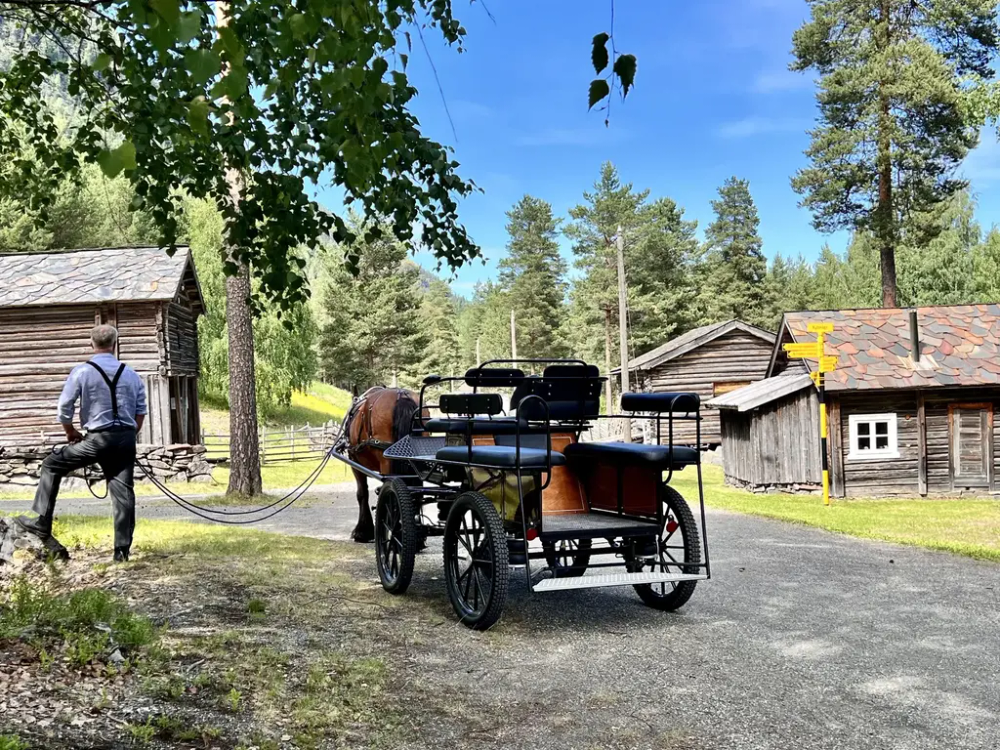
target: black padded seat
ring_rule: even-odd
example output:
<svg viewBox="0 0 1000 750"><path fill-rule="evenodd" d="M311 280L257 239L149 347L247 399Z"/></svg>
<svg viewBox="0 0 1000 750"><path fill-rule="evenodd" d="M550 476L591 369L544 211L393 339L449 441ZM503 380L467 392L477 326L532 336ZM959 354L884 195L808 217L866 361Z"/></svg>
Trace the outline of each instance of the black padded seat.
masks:
<svg viewBox="0 0 1000 750"><path fill-rule="evenodd" d="M473 434L505 434L514 435L518 429L514 418L504 418L492 419L480 418L472 420L472 426L471 430ZM466 434L470 420L466 419L445 417L429 419L424 423L425 431L433 433L458 434ZM521 426L522 434L526 434L531 431L528 427L526 421L522 419Z"/></svg>
<svg viewBox="0 0 1000 750"><path fill-rule="evenodd" d="M441 447L436 453L436 460L458 463L470 463L499 468L515 469L516 448L511 446L472 446L470 460L470 448L465 445ZM520 467L525 468L547 468L547 452L543 449L521 447L520 452ZM566 464L566 456L556 451L551 451L551 463L554 467Z"/></svg>
<svg viewBox="0 0 1000 750"><path fill-rule="evenodd" d="M671 446L638 444L619 442L600 443L592 442L578 442L567 445L564 449L565 458L574 463L588 463L597 462L611 465L648 466L666 469L683 467L697 462L698 452L692 448L681 446L673 446L672 461L671 465Z"/></svg>

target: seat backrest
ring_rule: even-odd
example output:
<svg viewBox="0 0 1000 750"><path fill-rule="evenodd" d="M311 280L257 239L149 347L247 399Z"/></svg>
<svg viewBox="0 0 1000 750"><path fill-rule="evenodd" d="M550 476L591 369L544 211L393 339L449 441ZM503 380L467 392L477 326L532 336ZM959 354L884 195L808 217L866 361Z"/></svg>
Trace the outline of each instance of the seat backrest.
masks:
<svg viewBox="0 0 1000 750"><path fill-rule="evenodd" d="M570 364L566 365L551 365L544 370L541 378L526 378L515 392L511 402L511 410L516 409L527 394L540 396L549 405L549 419L576 421L595 416L599 413L601 389L604 381L595 365ZM536 402L529 402L521 413L527 419L545 419L545 409Z"/></svg>
<svg viewBox="0 0 1000 750"><path fill-rule="evenodd" d="M499 394L491 393L459 393L455 394L442 394L439 399L439 408L442 413L472 416L477 415L487 415L491 416L501 413L503 408L502 400Z"/></svg>
<svg viewBox="0 0 1000 750"><path fill-rule="evenodd" d="M465 382L472 387L492 387L496 388L515 387L526 377L522 370L514 368L485 368L477 367L468 369L465 375Z"/></svg>

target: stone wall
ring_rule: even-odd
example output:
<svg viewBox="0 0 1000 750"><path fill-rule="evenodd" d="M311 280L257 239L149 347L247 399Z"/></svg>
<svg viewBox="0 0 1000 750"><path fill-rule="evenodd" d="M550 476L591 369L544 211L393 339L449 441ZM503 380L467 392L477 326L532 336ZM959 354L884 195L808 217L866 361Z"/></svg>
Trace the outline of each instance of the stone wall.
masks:
<svg viewBox="0 0 1000 750"><path fill-rule="evenodd" d="M137 458L161 481L210 482L213 465L205 459L205 447L200 445L177 444L165 446L142 444L137 447ZM37 486L42 461L52 451L52 446L24 447L0 447L0 490L16 490ZM62 487L70 489L84 486L83 471L78 471L63 480ZM99 468L93 467L88 475L92 478L104 481ZM135 482L147 481L142 471L137 467L135 473Z"/></svg>

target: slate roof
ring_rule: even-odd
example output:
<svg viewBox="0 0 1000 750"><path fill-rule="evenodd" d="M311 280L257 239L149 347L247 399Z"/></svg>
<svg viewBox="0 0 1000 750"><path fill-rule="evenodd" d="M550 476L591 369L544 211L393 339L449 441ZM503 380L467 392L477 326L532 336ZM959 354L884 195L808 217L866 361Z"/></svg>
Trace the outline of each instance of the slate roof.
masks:
<svg viewBox="0 0 1000 750"><path fill-rule="evenodd" d="M815 335L807 331L807 323L823 321L834 323L834 331L826 336L825 354L838 356L837 370L826 375L827 389L833 391L992 385L1000 385L1000 304L917 307L917 318L921 356L917 362L912 359L910 346L909 309L875 309L785 313L769 372L775 372L781 344L791 341L801 342L815 340ZM808 369L815 369L815 360L805 360Z"/></svg>
<svg viewBox="0 0 1000 750"><path fill-rule="evenodd" d="M197 288L197 280L188 247L180 247L172 257L158 247L129 247L125 248L88 249L32 253L0 254L0 307L31 306L137 301L168 301L174 298L188 273ZM201 304L200 289L197 296Z"/></svg>
<svg viewBox="0 0 1000 750"><path fill-rule="evenodd" d="M742 412L750 411L771 402L812 386L812 380L808 373L798 372L796 373L785 373L758 381L754 383L721 395L707 401L705 405L709 408L730 409Z"/></svg>
<svg viewBox="0 0 1000 750"><path fill-rule="evenodd" d="M688 352L697 347L734 330L740 330L760 338L770 344L775 341L775 334L739 320L729 320L692 329L660 346L629 361L629 371L650 369ZM620 372L621 367L617 367L611 373Z"/></svg>

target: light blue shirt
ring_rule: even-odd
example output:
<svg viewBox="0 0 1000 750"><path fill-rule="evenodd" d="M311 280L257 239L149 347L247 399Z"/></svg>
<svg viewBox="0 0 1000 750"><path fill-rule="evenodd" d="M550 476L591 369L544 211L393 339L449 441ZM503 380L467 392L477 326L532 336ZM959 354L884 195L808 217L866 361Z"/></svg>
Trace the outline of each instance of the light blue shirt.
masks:
<svg viewBox="0 0 1000 750"><path fill-rule="evenodd" d="M104 429L115 425L110 389L98 372L90 364L81 364L74 368L67 379L59 399L58 410L59 421L64 424L72 423L77 401L80 400L80 420L82 428L88 431ZM147 414L146 392L142 380L131 367L126 366L117 384L118 425L136 428L135 416ZM112 381L121 363L110 353L98 353L90 360L97 364Z"/></svg>

